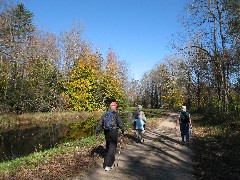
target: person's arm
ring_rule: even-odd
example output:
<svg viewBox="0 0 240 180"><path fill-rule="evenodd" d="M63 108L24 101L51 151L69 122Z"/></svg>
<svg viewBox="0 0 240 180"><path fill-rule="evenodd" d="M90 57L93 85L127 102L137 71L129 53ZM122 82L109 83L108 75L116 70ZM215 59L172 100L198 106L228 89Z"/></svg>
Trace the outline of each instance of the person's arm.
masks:
<svg viewBox="0 0 240 180"><path fill-rule="evenodd" d="M136 111L133 115L132 120L132 125L134 125L136 115Z"/></svg>
<svg viewBox="0 0 240 180"><path fill-rule="evenodd" d="M142 119L146 124L146 120L147 120L144 112L142 111L141 110L142 114L141 113L142 117Z"/></svg>
<svg viewBox="0 0 240 180"><path fill-rule="evenodd" d="M189 113L189 118L190 128L192 128L192 120L190 115Z"/></svg>
<svg viewBox="0 0 240 180"><path fill-rule="evenodd" d="M122 133L123 134L125 130L125 127L119 114L117 112L115 115L117 120L117 124L120 129L121 129Z"/></svg>
<svg viewBox="0 0 240 180"><path fill-rule="evenodd" d="M103 127L103 116L102 116L96 128L96 136L98 136L100 132L103 128L102 125Z"/></svg>

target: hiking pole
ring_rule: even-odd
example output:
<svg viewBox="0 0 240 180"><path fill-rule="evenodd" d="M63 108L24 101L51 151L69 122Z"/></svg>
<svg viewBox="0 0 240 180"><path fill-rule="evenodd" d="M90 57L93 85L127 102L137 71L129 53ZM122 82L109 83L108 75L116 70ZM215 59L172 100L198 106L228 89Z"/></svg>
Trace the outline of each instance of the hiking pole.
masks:
<svg viewBox="0 0 240 180"><path fill-rule="evenodd" d="M119 158L121 153L121 149L122 143L123 133L120 137L119 146L118 156L117 161L117 165L118 167Z"/></svg>

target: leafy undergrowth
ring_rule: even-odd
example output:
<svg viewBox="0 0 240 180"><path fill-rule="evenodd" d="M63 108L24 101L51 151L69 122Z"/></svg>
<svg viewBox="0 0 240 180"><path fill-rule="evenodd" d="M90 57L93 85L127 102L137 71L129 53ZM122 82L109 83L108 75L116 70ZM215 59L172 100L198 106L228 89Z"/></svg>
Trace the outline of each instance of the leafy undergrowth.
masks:
<svg viewBox="0 0 240 180"><path fill-rule="evenodd" d="M194 161L195 176L199 179L232 179L230 180L240 179L240 121L217 123L208 123L206 119L204 121L204 117L194 118L194 128L195 136L193 139L193 150L195 154Z"/></svg>

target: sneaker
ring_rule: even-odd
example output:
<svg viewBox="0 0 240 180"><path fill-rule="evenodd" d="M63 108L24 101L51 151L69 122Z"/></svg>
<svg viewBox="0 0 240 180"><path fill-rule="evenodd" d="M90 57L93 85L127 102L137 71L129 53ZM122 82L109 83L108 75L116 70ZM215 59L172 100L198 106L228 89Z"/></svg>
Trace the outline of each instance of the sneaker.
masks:
<svg viewBox="0 0 240 180"><path fill-rule="evenodd" d="M185 141L180 142L182 143L183 146L185 143Z"/></svg>
<svg viewBox="0 0 240 180"><path fill-rule="evenodd" d="M106 166L105 169L105 171L109 171L110 169L110 167Z"/></svg>

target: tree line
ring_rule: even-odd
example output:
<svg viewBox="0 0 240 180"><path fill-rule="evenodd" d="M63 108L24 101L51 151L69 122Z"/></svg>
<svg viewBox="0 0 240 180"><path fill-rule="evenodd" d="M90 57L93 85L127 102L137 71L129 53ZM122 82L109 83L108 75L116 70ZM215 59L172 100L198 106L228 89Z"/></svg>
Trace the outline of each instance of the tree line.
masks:
<svg viewBox="0 0 240 180"><path fill-rule="evenodd" d="M33 25L33 13L26 9L23 4L8 4L7 1L0 1L0 48L0 112L5 113L12 112L17 113L60 110L65 110L92 111L106 107L110 101L117 101L121 107L126 106L125 82L127 78L127 67L125 61L119 59L114 51L110 48L105 58L97 49L93 48L91 44L82 39L83 28L81 24L75 23L66 31L59 36L49 32L44 31Z"/></svg>
<svg viewBox="0 0 240 180"><path fill-rule="evenodd" d="M139 103L148 108L178 108L185 103L190 109L207 110L219 114L230 114L235 117L239 112L240 106L239 49L239 36L240 4L238 0L200 0L187 3L181 20L185 30L174 36L172 47L174 54L167 56L151 70L145 73L140 80L131 79L125 60L120 60L114 50L110 49L105 57L89 43L82 39L83 29L80 24L75 23L66 31L57 36L52 33L40 30L32 22L34 15L21 4L6 6L0 6L0 56L0 111L5 112L15 112L19 113L28 112L60 110L70 109L80 111L84 110L92 111L106 107L110 101L117 101L122 108L128 105L134 106ZM0 4L4 5L7 1L1 0Z"/></svg>
<svg viewBox="0 0 240 180"><path fill-rule="evenodd" d="M193 109L197 109L200 111L208 111L213 114L226 115L233 117L239 116L240 104L240 80L239 76L240 40L239 32L240 16L240 2L237 0L202 0L198 1L192 1L187 4L185 8L185 12L182 16L181 22L182 22L184 29L180 34L176 35L172 46L175 51L174 55L165 56L165 61L156 65L151 71L147 72L140 81L132 81L131 88L137 91L132 96L132 102L141 103L148 107L155 108L163 107L178 108L184 104Z"/></svg>

